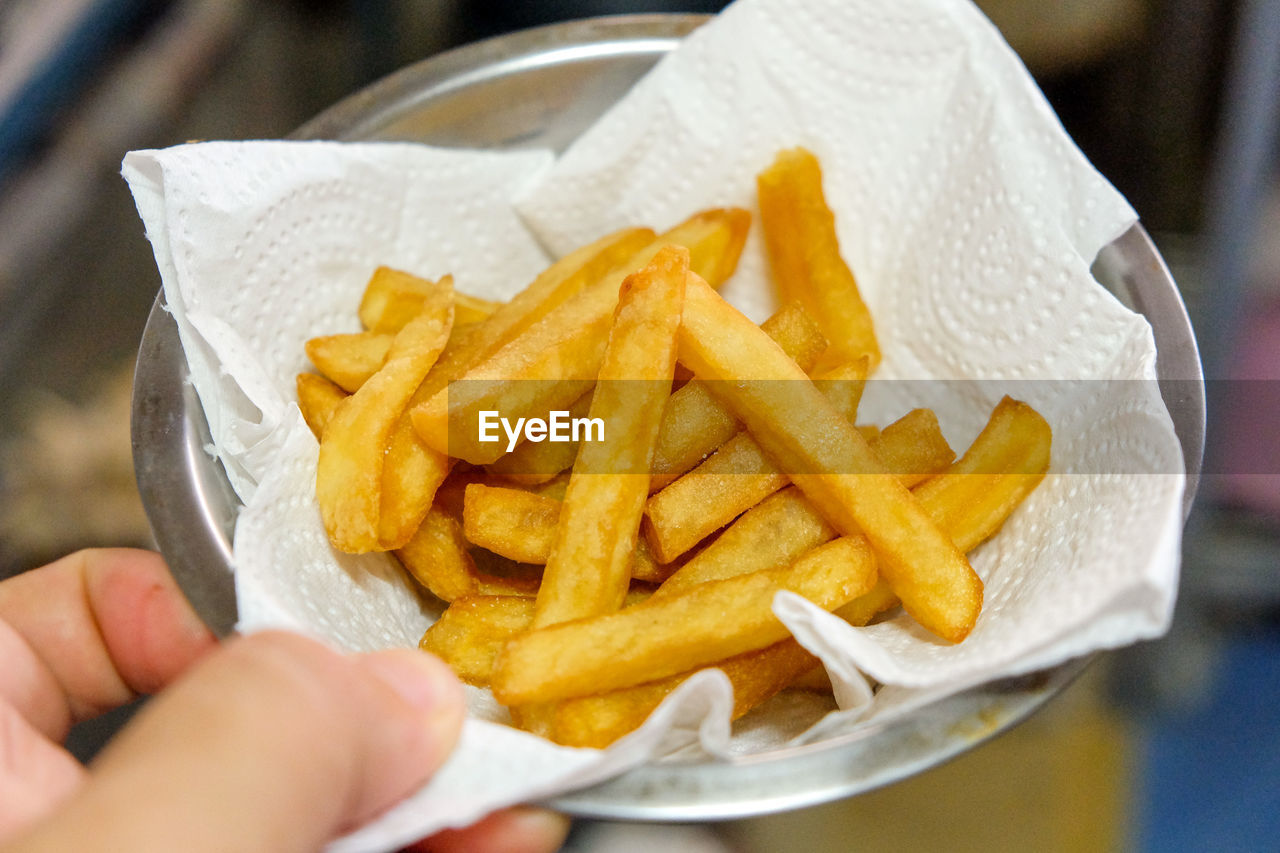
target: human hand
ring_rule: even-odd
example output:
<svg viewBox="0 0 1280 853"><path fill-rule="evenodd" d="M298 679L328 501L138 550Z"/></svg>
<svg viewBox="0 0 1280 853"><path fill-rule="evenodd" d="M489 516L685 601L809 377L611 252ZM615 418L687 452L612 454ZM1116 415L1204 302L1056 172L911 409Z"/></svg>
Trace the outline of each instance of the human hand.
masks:
<svg viewBox="0 0 1280 853"><path fill-rule="evenodd" d="M465 713L460 685L442 662L412 649L346 657L303 637L274 631L233 639L220 648L176 588L159 556L148 552L119 549L83 551L0 584L0 820L0 848L6 851L98 850L165 851L239 850L312 851L377 814L425 782L452 749ZM568 827L563 818L537 809L511 809L464 829L442 832L413 849L548 852L559 848ZM72 724L159 689L163 689L86 769L59 745Z"/></svg>

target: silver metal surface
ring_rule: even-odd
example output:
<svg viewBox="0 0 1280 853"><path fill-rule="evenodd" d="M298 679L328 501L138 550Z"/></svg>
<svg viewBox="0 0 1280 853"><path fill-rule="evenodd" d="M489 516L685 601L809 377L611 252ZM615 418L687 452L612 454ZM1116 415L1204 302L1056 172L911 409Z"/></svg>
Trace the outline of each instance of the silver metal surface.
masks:
<svg viewBox="0 0 1280 853"><path fill-rule="evenodd" d="M493 39L441 55L405 69L334 106L297 131L295 138L396 139L490 148L545 147L560 151L704 18L682 15L608 18L557 25ZM1087 665L1087 658L1024 677L994 682L934 703L897 722L808 745L723 761L665 761L551 801L550 806L577 816L654 821L718 820L790 809L867 791L936 765L1019 722L1057 693ZM143 336L135 382L133 441L138 481L158 543L185 593L214 630L225 636L236 622L230 538L239 505L221 469L203 450L211 438L198 401L189 383L176 329L159 296ZM1129 306L1146 315L1155 329L1162 392L1172 414L1192 484L1199 475L1204 433L1204 397L1196 345L1177 289L1145 232L1137 225L1099 255L1094 274Z"/></svg>

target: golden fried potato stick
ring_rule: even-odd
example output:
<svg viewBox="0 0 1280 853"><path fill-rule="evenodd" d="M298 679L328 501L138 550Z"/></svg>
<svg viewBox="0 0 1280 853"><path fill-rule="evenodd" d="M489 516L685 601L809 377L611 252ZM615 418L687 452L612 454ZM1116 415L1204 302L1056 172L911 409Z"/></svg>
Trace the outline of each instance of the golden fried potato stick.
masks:
<svg viewBox="0 0 1280 853"><path fill-rule="evenodd" d="M316 480L316 494L324 524L332 545L343 552L362 553L378 549L383 465L391 435L413 393L436 360L448 340L453 318L452 291L443 287L427 296L420 314L396 334L384 365L335 411L321 438Z"/></svg>
<svg viewBox="0 0 1280 853"><path fill-rule="evenodd" d="M441 600L449 602L478 593L480 585L475 565L467 550L467 542L457 521L438 508L433 507L427 514L413 538L395 553L400 562L423 587Z"/></svg>
<svg viewBox="0 0 1280 853"><path fill-rule="evenodd" d="M533 597L537 592L538 578L496 576L480 571L468 550L468 544L457 521L441 508L433 506L412 539L402 548L394 552L401 563L426 590L443 601L450 602L460 598L477 595Z"/></svg>
<svg viewBox="0 0 1280 853"><path fill-rule="evenodd" d="M1050 465L1052 434L1049 424L1031 406L1006 396L995 407L986 425L963 455L941 475L930 479L916 487L913 492L929 514L963 551L968 552L996 533L1012 512L1041 482Z"/></svg>
<svg viewBox="0 0 1280 853"><path fill-rule="evenodd" d="M317 439L321 438L324 430L337 407L349 395L343 389L325 377L311 373L299 373L296 378L296 387L299 407L305 421Z"/></svg>
<svg viewBox="0 0 1280 853"><path fill-rule="evenodd" d="M709 453L738 431L737 421L699 382L689 382L672 393L665 408L653 465L650 490L654 491L696 465ZM572 466L578 446L576 442L526 442L488 466L489 470L524 485L537 484ZM806 371L816 363L828 344L816 324L797 302L784 305L760 326ZM569 408L569 417L585 417L590 403L589 395L585 395Z"/></svg>
<svg viewBox="0 0 1280 853"><path fill-rule="evenodd" d="M334 334L309 339L303 347L308 358L321 374L349 393L353 393L383 365L394 337L392 333L367 332Z"/></svg>
<svg viewBox="0 0 1280 853"><path fill-rule="evenodd" d="M623 278L648 264L662 247L673 244L689 248L691 269L706 271L717 285L735 268L749 226L750 214L737 208L701 212L661 235L619 267L556 308L458 377L457 381L412 408L412 423L425 444L437 451L478 464L490 464L506 451L506 442L480 442L477 415L481 411L499 411L506 418L545 417L548 411L566 408L591 387L599 368Z"/></svg>
<svg viewBox="0 0 1280 853"><path fill-rule="evenodd" d="M540 274L534 281L483 321L455 334L434 367L415 392L390 441L384 470L379 538L382 549L399 548L413 535L454 462L446 454L432 449L421 441L410 419L411 410L445 388L449 382L567 300L595 282L653 238L650 229L624 229L566 255Z"/></svg>
<svg viewBox="0 0 1280 853"><path fill-rule="evenodd" d="M924 509L965 554L994 534L1023 499L1037 486L1049 466L1051 431L1042 417L1027 405L1007 397L995 407L986 426L962 457L943 472L912 489ZM778 566L836 536L835 531L796 487L788 487L748 511L664 582L653 595L658 599L700 583ZM881 578L874 591L834 611L853 624L861 624L899 602Z"/></svg>
<svg viewBox="0 0 1280 853"><path fill-rule="evenodd" d="M494 313L503 303L495 300L490 300L459 292L455 290L455 323L462 325L471 325L486 319Z"/></svg>
<svg viewBox="0 0 1280 853"><path fill-rule="evenodd" d="M883 429L867 443L876 450L877 459L906 487L911 488L944 470L955 460L955 453L946 441L934 412L926 408L912 410Z"/></svg>
<svg viewBox="0 0 1280 853"><path fill-rule="evenodd" d="M789 477L770 459L748 433L737 434L698 467L648 499L643 531L657 560L669 564L727 523L791 482ZM909 413L869 443L875 457L908 487L944 469L955 457L930 410L920 409Z"/></svg>
<svg viewBox="0 0 1280 853"><path fill-rule="evenodd" d="M443 288L453 291L453 278L447 275L436 282L399 270L384 266L378 266L366 285L357 313L364 329L377 333L395 333L420 313L425 299L437 288ZM473 322L459 320L455 314L455 322ZM455 313L457 308L457 296L455 292Z"/></svg>
<svg viewBox="0 0 1280 853"><path fill-rule="evenodd" d="M483 591L454 600L435 623L427 629L419 645L421 649L437 655L452 667L463 681L478 687L489 687L497 656L507 641L530 628L533 620L534 596L502 594ZM645 601L653 591L639 583L628 590L623 607L630 607Z"/></svg>
<svg viewBox="0 0 1280 853"><path fill-rule="evenodd" d="M495 660L504 644L517 634L527 630L533 619L534 599L513 596L484 596L471 594L453 601L440 617L424 634L419 645L422 650L436 655L446 662L463 682L479 687L487 687L491 679Z"/></svg>
<svg viewBox="0 0 1280 853"><path fill-rule="evenodd" d="M963 550L968 551L993 534L1022 499L1034 489L1048 468L1051 434L1045 421L1027 405L1007 398L998 403L986 427L959 462L954 463L947 472L915 488L915 494ZM693 673L688 673L632 687L558 702L546 735L565 745L603 748L640 725L664 697ZM784 687L811 687L828 691L831 685L821 666L792 639L717 664L734 686L734 720ZM752 535L751 542L737 542L735 551L747 560L771 544L786 540L802 551L836 535L800 493L793 486L773 496L747 514L686 566L697 571L696 562L722 543L728 547L730 534L741 528L740 536ZM872 590L833 610L834 614L859 627L899 603L890 586L881 577ZM655 599L682 588L678 573L655 593ZM692 583L733 575L726 573L681 580ZM724 567L738 562L728 553Z"/></svg>
<svg viewBox="0 0 1280 853"><path fill-rule="evenodd" d="M561 501L513 488L488 486L481 482L466 486L463 513L463 532L467 541L507 558L526 564L545 564L554 541L561 508Z"/></svg>
<svg viewBox="0 0 1280 853"><path fill-rule="evenodd" d="M551 480L526 487L528 491L540 496L552 498L558 501L563 501L571 475L571 471L564 471Z"/></svg>
<svg viewBox="0 0 1280 853"><path fill-rule="evenodd" d="M809 379L765 334L705 284L690 276L679 337L681 360L705 381L731 407L763 450L784 471L835 528L846 535L864 533L875 548L880 569L908 611L922 626L948 641L959 642L971 631L982 605L982 583L963 554L929 517L909 491L878 462L866 441L824 397Z"/></svg>
<svg viewBox="0 0 1280 853"><path fill-rule="evenodd" d="M632 563L663 406L669 394L676 357L676 331L679 325L690 254L684 247L674 245L660 250L649 264L623 282L588 415L606 424L603 440L583 442L572 472L538 593L534 627L611 612L620 607L630 583Z"/></svg>
<svg viewBox="0 0 1280 853"><path fill-rule="evenodd" d="M865 356L861 356L846 362L839 362L822 370L811 373L814 383L835 409L846 417L851 424L855 422L860 403L870 371L870 360Z"/></svg>
<svg viewBox="0 0 1280 853"><path fill-rule="evenodd" d="M667 695L695 673L690 672L604 693L569 699L554 705L546 732L547 737L565 746L604 748L641 725ZM713 667L724 672L733 687L734 702L731 719L735 720L792 683L797 676L819 664L818 660L793 639L787 639L764 648L744 653L720 662Z"/></svg>
<svg viewBox="0 0 1280 853"><path fill-rule="evenodd" d="M821 166L814 155L802 147L781 151L771 165L757 176L757 193L762 229L773 274L783 298L799 300L820 325L832 345L828 355L834 361L847 361L866 354L873 372L881 358L869 310L862 299L854 275L841 256L834 216L823 195Z"/></svg>
<svg viewBox="0 0 1280 853"><path fill-rule="evenodd" d="M463 512L463 529L466 540L499 555L522 563L545 565L555 539L562 506L562 499L519 489L475 483L466 487ZM675 569L657 564L643 539L638 538L631 568L631 579L652 582L662 582Z"/></svg>
<svg viewBox="0 0 1280 853"><path fill-rule="evenodd" d="M664 413L654 460L650 491L656 491L697 465L710 453L737 433L740 427L736 419L702 383L695 380L684 385L671 395ZM828 346L816 323L798 302L788 302L760 326L803 370L810 370Z"/></svg>
<svg viewBox="0 0 1280 853"><path fill-rule="evenodd" d="M773 569L788 565L805 552L835 538L837 534L795 487L788 486L745 512L720 535L695 554L660 585L654 594L655 598L663 598L703 583L758 571Z"/></svg>
<svg viewBox="0 0 1280 853"><path fill-rule="evenodd" d="M747 432L738 432L725 442L705 461L652 496L647 503L644 525L645 538L661 563L671 563L712 533L789 483L789 478L769 460ZM840 365L827 373L818 385L824 394L851 423L854 419L866 377L867 359L861 356L852 363ZM939 468L954 458L939 432L939 438L948 455Z"/></svg>
<svg viewBox="0 0 1280 853"><path fill-rule="evenodd" d="M549 441L536 442L526 441L510 452L486 466L488 471L521 485L532 486L547 482L571 468L576 458L580 443L576 441L553 442ZM588 417L592 394L586 393L568 408L569 417L574 419Z"/></svg>
<svg viewBox="0 0 1280 853"><path fill-rule="evenodd" d="M594 287L653 243L657 236L649 228L626 228L607 235L560 258L474 329L462 346L444 355L432 379L449 381L461 375L481 360L489 356L584 290ZM444 382L436 381L432 395L444 387ZM620 275L613 282L614 292L624 276Z"/></svg>
<svg viewBox="0 0 1280 853"><path fill-rule="evenodd" d="M772 601L779 590L790 590L829 611L872 589L876 576L874 555L863 536L842 537L807 553L787 568L745 575L699 585L664 599L652 598L644 603L609 614L552 625L514 637L500 655L491 686L497 700L508 705L546 702L592 694L656 680L779 642L787 637L787 629L772 613Z"/></svg>
<svg viewBox="0 0 1280 853"><path fill-rule="evenodd" d="M888 582L881 577L870 591L832 611L853 626L862 626L867 624L876 616L898 605L899 601Z"/></svg>

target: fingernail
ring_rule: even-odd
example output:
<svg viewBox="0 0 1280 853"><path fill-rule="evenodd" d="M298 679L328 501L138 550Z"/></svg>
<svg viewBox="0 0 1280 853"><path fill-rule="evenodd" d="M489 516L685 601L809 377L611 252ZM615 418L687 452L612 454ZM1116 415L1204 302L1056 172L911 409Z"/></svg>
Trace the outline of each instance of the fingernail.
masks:
<svg viewBox="0 0 1280 853"><path fill-rule="evenodd" d="M390 687L415 709L432 714L461 715L464 711L465 697L461 684L448 666L434 656L412 649L392 649L363 656L366 664L375 675Z"/></svg>

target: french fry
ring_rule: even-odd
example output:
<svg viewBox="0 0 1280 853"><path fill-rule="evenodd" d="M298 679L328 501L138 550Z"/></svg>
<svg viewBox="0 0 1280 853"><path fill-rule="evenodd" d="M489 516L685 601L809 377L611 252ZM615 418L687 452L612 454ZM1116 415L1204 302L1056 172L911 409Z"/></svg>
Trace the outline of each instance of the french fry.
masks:
<svg viewBox="0 0 1280 853"><path fill-rule="evenodd" d="M467 542L457 521L439 508L433 507L428 513L413 538L394 553L405 568L425 589L443 601L449 602L475 595L531 597L536 595L537 579L493 576L479 571L467 547Z"/></svg>
<svg viewBox="0 0 1280 853"><path fill-rule="evenodd" d="M526 487L528 491L543 497L553 498L558 501L563 501L571 475L570 471L565 471L550 480Z"/></svg>
<svg viewBox="0 0 1280 853"><path fill-rule="evenodd" d="M656 491L694 467L709 454L739 431L737 420L702 383L695 380L684 385L671 395L664 414L654 459L650 490ZM809 371L828 346L816 323L797 302L788 302L760 326L803 370Z"/></svg>
<svg viewBox="0 0 1280 853"><path fill-rule="evenodd" d="M1012 511L1040 482L1049 465L1051 432L1041 416L1025 404L1006 398L995 407L988 423L963 456L943 472L912 489L922 507L965 554L994 534ZM654 594L658 599L700 583L783 565L801 553L833 538L837 533L797 488L788 487L750 509L662 584ZM866 600L835 611L856 625L862 622L851 615L869 610L873 615L897 604L896 598L885 604L887 585L881 580Z"/></svg>
<svg viewBox="0 0 1280 853"><path fill-rule="evenodd" d="M604 693L569 699L554 705L546 736L563 746L605 748L619 738L639 727L662 700L695 673L683 673L662 679ZM797 676L818 664L818 660L793 639L786 639L765 648L744 653L720 662L714 667L724 672L733 688L734 702L731 719L737 719L793 682Z"/></svg>
<svg viewBox="0 0 1280 853"><path fill-rule="evenodd" d="M335 411L321 438L316 480L316 494L324 524L332 544L341 551L362 553L378 549L383 465L391 435L413 393L432 366L448 340L453 318L451 289L441 288L428 296L419 315L398 332L390 347L385 364Z"/></svg>
<svg viewBox="0 0 1280 853"><path fill-rule="evenodd" d="M467 486L464 499L463 518L463 531L467 541L517 562L544 565L554 542L561 506L561 501L513 488L495 487L476 482Z"/></svg>
<svg viewBox="0 0 1280 853"><path fill-rule="evenodd" d="M583 443L571 475L537 599L534 627L606 613L620 608L630 581L632 561L648 486L648 476L664 403L670 392L676 353L676 338L689 262L689 250L675 245L659 251L650 264L624 280L590 408L590 417L608 424L603 440Z"/></svg>
<svg viewBox="0 0 1280 853"><path fill-rule="evenodd" d="M305 421L317 439L321 438L324 430L337 407L348 395L344 390L327 378L314 373L299 373L296 378L296 387L299 407Z"/></svg>
<svg viewBox="0 0 1280 853"><path fill-rule="evenodd" d="M502 704L513 705L559 700L616 689L663 678L785 640L788 629L772 614L772 600L779 590L789 590L830 611L871 589L876 580L875 557L863 536L842 537L807 553L787 568L749 574L695 586L685 592L593 618L578 619L531 631L511 639L500 655L492 684L494 695Z"/></svg>
<svg viewBox="0 0 1280 853"><path fill-rule="evenodd" d="M1048 470L1051 456L1052 431L1042 416L1027 404L1005 396L995 407L986 425L963 455L941 475L921 483L912 491L929 514L963 551L968 552L997 532L1013 511L1039 484Z"/></svg>
<svg viewBox="0 0 1280 853"><path fill-rule="evenodd" d="M768 497L742 515L719 536L698 552L661 584L654 595L659 598L684 591L698 584L763 570L773 569L788 565L805 552L835 538L836 532L794 487L790 486Z"/></svg>
<svg viewBox="0 0 1280 853"><path fill-rule="evenodd" d="M560 442L543 441L539 442L526 441L486 467L490 472L523 485L537 485L548 481L571 468L576 458L580 442L571 440ZM588 417L592 394L586 393L568 408L569 417L573 419Z"/></svg>
<svg viewBox="0 0 1280 853"><path fill-rule="evenodd" d="M444 387L445 382L460 376L478 362L494 353L582 291L597 286L601 281L653 243L656 234L649 228L627 228L607 235L560 258L474 329L463 344L443 357L432 379L432 395ZM615 291L623 276L618 276L613 286Z"/></svg>
<svg viewBox="0 0 1280 853"><path fill-rule="evenodd" d="M888 582L881 578L870 591L837 608L832 612L856 627L866 625L877 615L898 605L899 601Z"/></svg>
<svg viewBox="0 0 1280 853"><path fill-rule="evenodd" d="M534 599L521 597L468 595L454 600L437 621L427 629L418 645L422 650L436 655L446 662L465 683L480 687L488 686L491 679L495 660L503 645L514 636L528 629L533 617Z"/></svg>
<svg viewBox="0 0 1280 853"><path fill-rule="evenodd" d="M454 461L422 442L413 426L410 413L464 371L574 295L590 285L653 237L649 229L627 229L607 236L560 259L485 320L453 336L448 347L415 392L390 440L384 472L379 536L381 549L392 549L402 546L414 533L428 509L437 488L442 484Z"/></svg>
<svg viewBox="0 0 1280 853"><path fill-rule="evenodd" d="M462 325L471 325L486 319L494 313L503 303L478 297L460 292L455 290L455 323Z"/></svg>
<svg viewBox="0 0 1280 853"><path fill-rule="evenodd" d="M479 593L478 572L467 550L467 543L458 522L438 508L433 508L426 516L413 538L395 553L400 562L421 585L439 599L449 602Z"/></svg>
<svg viewBox="0 0 1280 853"><path fill-rule="evenodd" d="M830 367L812 374L814 383L836 410L852 423L856 420L858 410L870 369L870 361L865 355L849 361L837 363Z"/></svg>
<svg viewBox="0 0 1280 853"><path fill-rule="evenodd" d="M392 333L364 332L336 334L312 338L305 343L305 351L309 359L321 374L349 393L353 393L383 365L394 337Z"/></svg>
<svg viewBox="0 0 1280 853"><path fill-rule="evenodd" d="M959 642L972 630L982 604L982 583L962 553L930 519L904 486L878 462L864 439L781 350L751 322L695 277L690 275L679 339L681 359L701 379L719 380L710 386L736 413L759 444L838 530L848 536L862 531L876 549L880 570L908 611L922 626L948 641Z"/></svg>
<svg viewBox="0 0 1280 853"><path fill-rule="evenodd" d="M847 361L866 354L871 371L880 363L880 353L870 313L858 289L856 279L841 255L834 218L823 193L821 168L816 156L801 147L780 152L772 164L757 176L757 193L762 230L774 278L784 298L799 300L819 323L832 345L828 355L833 361Z"/></svg>
<svg viewBox="0 0 1280 853"><path fill-rule="evenodd" d="M626 276L648 264L662 247L672 244L689 248L691 269L707 271L717 284L733 272L749 226L749 214L739 209L703 211L660 236L618 268L544 316L452 383L412 409L412 422L422 440L432 449L478 464L490 464L505 452L505 443L479 441L479 411L496 411L513 421L519 417L542 417L552 410L565 409L593 385L603 355L611 318L617 303L619 285Z"/></svg>
<svg viewBox="0 0 1280 853"><path fill-rule="evenodd" d="M562 507L562 499L513 488L489 486L482 483L467 485L464 501L463 528L466 539L473 544L518 562L545 566L554 541ZM637 539L631 570L631 579L652 582L662 582L675 570L656 563L643 539Z"/></svg>
<svg viewBox="0 0 1280 853"><path fill-rule="evenodd" d="M671 563L703 539L790 482L790 478L771 460L749 434L741 432L695 469L650 498L646 506L645 535L656 558L662 563ZM874 456L908 487L943 469L955 458L931 411L920 408L899 419L868 444Z"/></svg>
<svg viewBox="0 0 1280 853"><path fill-rule="evenodd" d="M946 441L934 412L926 407L912 410L884 428L868 443L883 466L907 488L911 488L944 470L955 460L955 453Z"/></svg>
<svg viewBox="0 0 1280 853"><path fill-rule="evenodd" d="M734 435L700 465L651 497L646 506L645 537L655 555L662 563L671 563L706 537L751 507L788 484L787 476L770 461L749 434L741 432ZM854 420L866 377L867 358L860 357L852 363L841 365L828 372L818 384L823 393L849 421Z"/></svg>
<svg viewBox="0 0 1280 853"><path fill-rule="evenodd" d="M529 629L533 621L534 601L533 596L503 595L483 592L454 600L437 621L427 628L418 646L423 650L435 654L451 666L464 682L479 687L489 687L497 656L506 642ZM624 606L633 606L646 600L653 591L643 585L633 585L626 595Z"/></svg>
<svg viewBox="0 0 1280 853"><path fill-rule="evenodd" d="M444 288L453 293L453 278L447 275L435 283L407 272L380 265L373 273L367 283L358 308L358 315L364 328L375 333L396 333L421 312L425 300L438 288ZM455 312L457 307L457 294L454 292ZM455 322L464 322L459 320L455 314Z"/></svg>

